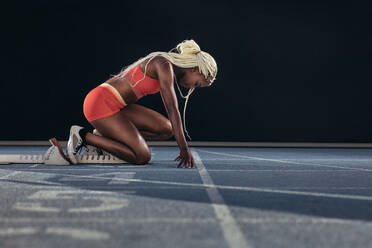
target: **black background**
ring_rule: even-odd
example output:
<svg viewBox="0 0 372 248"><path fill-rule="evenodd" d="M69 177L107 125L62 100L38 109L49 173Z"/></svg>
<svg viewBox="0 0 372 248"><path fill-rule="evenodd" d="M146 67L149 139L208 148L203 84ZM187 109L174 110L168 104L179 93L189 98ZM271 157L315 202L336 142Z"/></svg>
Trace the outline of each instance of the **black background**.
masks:
<svg viewBox="0 0 372 248"><path fill-rule="evenodd" d="M190 97L186 114L186 127L193 141L235 141L372 142L371 63L371 40L372 9L366 4L357 2L297 1L259 1L255 2L223 1L98 1L66 1L37 1L2 3L1 10L2 35L1 70L1 140L41 140L54 137L64 140L68 138L69 127L73 124L89 126L83 115L82 106L85 95L92 89L129 64L153 51L168 51L184 39L194 39L203 50L215 57L219 71L212 87L196 89ZM141 98L137 103L167 115L159 93ZM180 114L183 112L184 100L179 96Z"/></svg>

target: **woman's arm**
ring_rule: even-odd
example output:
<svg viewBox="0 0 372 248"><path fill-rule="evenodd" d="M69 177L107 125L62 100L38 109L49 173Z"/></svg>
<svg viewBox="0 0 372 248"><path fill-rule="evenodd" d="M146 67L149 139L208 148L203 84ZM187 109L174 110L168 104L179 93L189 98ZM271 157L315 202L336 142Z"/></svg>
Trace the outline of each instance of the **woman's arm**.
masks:
<svg viewBox="0 0 372 248"><path fill-rule="evenodd" d="M176 95L174 88L173 77L173 72L170 63L165 63L161 62L157 63L159 68L158 73L158 77L160 85L160 93L170 121L172 125L173 132L177 142L180 149L188 149L187 143L182 129L182 123L180 115L178 108L178 103Z"/></svg>
<svg viewBox="0 0 372 248"><path fill-rule="evenodd" d="M156 64L158 77L160 85L160 93L170 121L172 126L173 133L180 149L180 156L181 161L178 167L183 163L188 163L190 167L194 167L194 161L190 151L189 150L183 131L182 127L182 123L180 115L178 108L178 103L176 95L174 88L173 77L173 71L171 67L172 65L167 61L163 61L159 60Z"/></svg>

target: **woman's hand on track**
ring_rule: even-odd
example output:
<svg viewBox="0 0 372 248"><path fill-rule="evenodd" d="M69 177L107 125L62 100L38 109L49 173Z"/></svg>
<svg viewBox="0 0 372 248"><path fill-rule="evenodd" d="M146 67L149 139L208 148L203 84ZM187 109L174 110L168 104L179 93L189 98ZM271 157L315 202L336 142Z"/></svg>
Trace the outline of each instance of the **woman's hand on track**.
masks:
<svg viewBox="0 0 372 248"><path fill-rule="evenodd" d="M180 154L173 160L176 161L180 160L180 162L177 166L178 169L181 165L184 169L188 163L188 168L194 168L194 160L192 155L189 149L188 148L185 150L180 150Z"/></svg>

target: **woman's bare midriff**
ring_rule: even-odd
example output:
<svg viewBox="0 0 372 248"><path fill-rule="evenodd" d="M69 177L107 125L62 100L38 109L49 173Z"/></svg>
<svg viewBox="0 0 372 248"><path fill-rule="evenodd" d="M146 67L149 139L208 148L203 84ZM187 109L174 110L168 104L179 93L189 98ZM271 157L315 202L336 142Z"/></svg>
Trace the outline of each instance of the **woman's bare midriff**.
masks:
<svg viewBox="0 0 372 248"><path fill-rule="evenodd" d="M131 104L136 102L137 101L137 97L131 88L128 81L123 77L121 78L113 77L104 82L109 84L112 86L119 92L123 99L127 104ZM148 64L147 68L146 75L150 77L155 78L152 66L151 67L151 62L157 59L155 58ZM148 60L148 59L144 61L139 65L141 69L144 73L144 68Z"/></svg>
<svg viewBox="0 0 372 248"><path fill-rule="evenodd" d="M131 87L128 82L125 78L120 78L112 77L105 82L109 84L112 86L118 91L125 102L127 104L131 104L136 102L137 100L137 98Z"/></svg>

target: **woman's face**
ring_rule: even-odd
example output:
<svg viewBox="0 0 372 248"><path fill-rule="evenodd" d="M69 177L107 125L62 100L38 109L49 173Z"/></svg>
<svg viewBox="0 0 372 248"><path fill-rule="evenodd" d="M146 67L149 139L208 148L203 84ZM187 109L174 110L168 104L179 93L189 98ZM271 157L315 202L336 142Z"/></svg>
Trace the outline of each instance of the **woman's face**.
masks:
<svg viewBox="0 0 372 248"><path fill-rule="evenodd" d="M184 87L187 88L205 87L210 86L210 82L207 80L206 80L204 76L199 72L198 67L193 67L195 68L190 68L184 69L184 76L180 79L179 84Z"/></svg>

